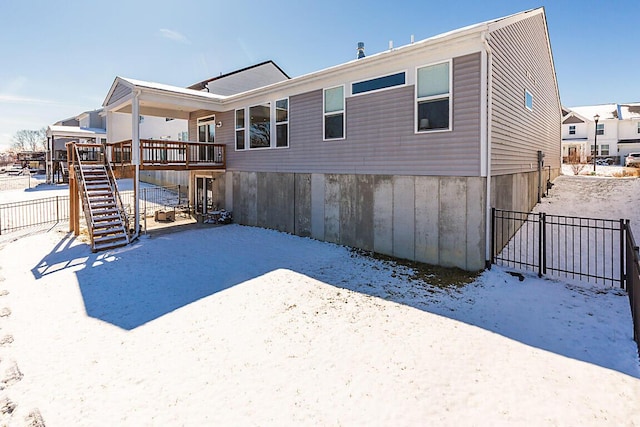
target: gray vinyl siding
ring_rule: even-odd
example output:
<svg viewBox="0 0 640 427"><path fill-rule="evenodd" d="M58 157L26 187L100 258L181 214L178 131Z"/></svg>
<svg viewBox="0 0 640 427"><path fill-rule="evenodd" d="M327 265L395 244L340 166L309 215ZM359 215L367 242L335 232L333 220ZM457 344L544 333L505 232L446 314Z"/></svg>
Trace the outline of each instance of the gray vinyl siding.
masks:
<svg viewBox="0 0 640 427"><path fill-rule="evenodd" d="M108 104L112 104L128 95L132 92L131 88L121 83L118 83L115 88L112 94L107 103Z"/></svg>
<svg viewBox="0 0 640 427"><path fill-rule="evenodd" d="M378 174L403 175L480 176L480 53L454 58L453 63L453 130L449 132L438 132L419 134L414 133L415 94L413 85L346 98L346 138L342 140L323 141L322 89L290 97L289 148L237 151L233 150L233 140L229 141L230 146L227 152L228 170L239 171ZM232 118L226 122L233 126ZM415 68L407 71L414 74Z"/></svg>
<svg viewBox="0 0 640 427"><path fill-rule="evenodd" d="M574 116L571 116L564 121L563 124L571 124L584 123L584 121Z"/></svg>
<svg viewBox="0 0 640 427"><path fill-rule="evenodd" d="M561 140L561 113L552 61L549 51L544 20L542 15L536 15L495 31L491 33L490 42L493 57L492 70L492 110L491 125L492 158L491 165L492 175L496 175L534 171L537 163L537 150L542 150L545 154L545 166L560 167ZM533 95L533 111L528 110L524 105L525 89Z"/></svg>

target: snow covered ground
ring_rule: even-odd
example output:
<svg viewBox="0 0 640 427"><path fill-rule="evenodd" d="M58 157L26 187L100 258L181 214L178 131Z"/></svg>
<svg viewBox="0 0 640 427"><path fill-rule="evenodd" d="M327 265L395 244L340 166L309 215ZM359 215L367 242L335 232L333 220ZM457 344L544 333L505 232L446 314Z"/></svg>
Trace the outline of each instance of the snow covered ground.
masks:
<svg viewBox="0 0 640 427"><path fill-rule="evenodd" d="M41 418L47 426L295 425L640 425L640 371L626 294L615 289L572 285L527 275L523 282L496 267L481 274L473 283L463 287L437 288L415 277L412 270L394 263L372 259L340 246L256 228L233 225L220 227L204 226L177 233L150 234L129 247L93 255L85 242L60 229L19 239L0 250L0 376L0 424L21 425ZM562 176L538 209L572 215L625 217L640 224L640 180ZM13 413L4 410L15 403Z"/></svg>

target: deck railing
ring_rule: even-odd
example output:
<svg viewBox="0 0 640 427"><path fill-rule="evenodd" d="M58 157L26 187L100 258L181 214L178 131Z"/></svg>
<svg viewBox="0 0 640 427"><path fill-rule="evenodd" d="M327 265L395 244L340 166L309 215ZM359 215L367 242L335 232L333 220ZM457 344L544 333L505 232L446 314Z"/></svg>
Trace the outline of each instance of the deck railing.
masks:
<svg viewBox="0 0 640 427"><path fill-rule="evenodd" d="M226 165L225 145L208 143L184 141L152 140L140 139L140 165L142 169L168 169L177 170L200 169L224 169ZM132 140L126 140L107 144L110 151L111 162L115 167L131 165L132 159Z"/></svg>

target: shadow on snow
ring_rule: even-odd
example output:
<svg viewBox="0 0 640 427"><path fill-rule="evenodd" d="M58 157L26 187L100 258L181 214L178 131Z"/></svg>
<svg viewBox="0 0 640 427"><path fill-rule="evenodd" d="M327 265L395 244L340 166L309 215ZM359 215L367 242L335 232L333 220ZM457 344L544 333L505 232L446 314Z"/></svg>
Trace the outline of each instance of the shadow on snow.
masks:
<svg viewBox="0 0 640 427"><path fill-rule="evenodd" d="M84 263L86 267L76 272L87 315L127 330L131 330L196 301L278 269L288 269L331 285L391 301L476 326L527 345L638 377L638 367L617 365L613 356L602 360L603 351L590 351L586 344L595 342L587 325L585 340L575 336L581 331L580 327L565 327L556 317L561 310L583 310L574 319L590 316L589 306L564 306L561 302L549 308L549 299L531 297L529 293L516 298L518 292L525 292L518 279L504 272L498 274L504 285L513 287L513 293L495 292L481 279L464 292L435 290L410 280L396 280L396 268L379 269L376 261L356 254L343 247L333 246L339 250L326 251L326 243L259 228L261 238L255 239L255 228L234 225L217 228L189 230L141 240L134 244L109 252L92 254L87 245L71 245L73 238L61 241L32 271L36 278ZM359 268L347 271L341 267L345 257L355 258ZM521 306L526 298L532 298L529 305ZM198 233L195 239L187 233Z"/></svg>

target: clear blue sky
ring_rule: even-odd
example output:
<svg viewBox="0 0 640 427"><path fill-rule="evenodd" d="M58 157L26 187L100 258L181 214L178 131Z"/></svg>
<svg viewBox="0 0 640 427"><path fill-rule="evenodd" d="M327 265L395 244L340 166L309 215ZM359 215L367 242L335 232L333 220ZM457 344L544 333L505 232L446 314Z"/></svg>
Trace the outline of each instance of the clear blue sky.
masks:
<svg viewBox="0 0 640 427"><path fill-rule="evenodd" d="M197 0L165 1L107 0L100 2L89 0L0 0L0 150L8 148L12 137L19 129L38 129L61 119L100 107L115 77L120 76L184 86L269 59L273 60L293 77L348 61L355 57L357 41L364 41L368 55L387 49L390 39L396 47L409 43L412 33L418 41L443 32L540 6L545 6L562 104L567 106L640 101L640 64L638 26L640 0L617 0L609 2L586 0L466 0L434 1L430 0L383 2L337 0L313 1L211 1Z"/></svg>

